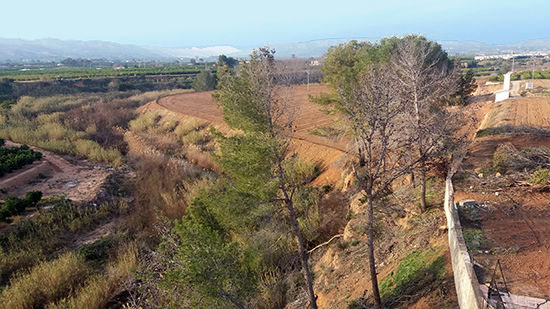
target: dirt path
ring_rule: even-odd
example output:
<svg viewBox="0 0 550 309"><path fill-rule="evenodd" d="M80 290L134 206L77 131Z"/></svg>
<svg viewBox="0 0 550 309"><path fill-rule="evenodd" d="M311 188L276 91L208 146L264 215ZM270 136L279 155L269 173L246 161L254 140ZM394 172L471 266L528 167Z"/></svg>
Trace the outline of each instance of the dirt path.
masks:
<svg viewBox="0 0 550 309"><path fill-rule="evenodd" d="M77 164L73 164L62 158L48 151L35 147L30 146L33 150L40 151L43 155L42 159L22 169L13 172L6 175L0 179L0 187L7 190L7 195L22 196L28 191L37 190L42 191L45 197L55 195L62 195L76 202L92 200L99 193L102 185L107 177L112 172L108 172L103 169L94 168L93 164L83 160L78 161ZM7 141L5 146L19 146L19 144ZM6 194L0 194L1 199Z"/></svg>
<svg viewBox="0 0 550 309"><path fill-rule="evenodd" d="M511 83L512 87L510 93L510 94L512 98L517 97L521 97L521 95L519 93L521 81L512 81Z"/></svg>

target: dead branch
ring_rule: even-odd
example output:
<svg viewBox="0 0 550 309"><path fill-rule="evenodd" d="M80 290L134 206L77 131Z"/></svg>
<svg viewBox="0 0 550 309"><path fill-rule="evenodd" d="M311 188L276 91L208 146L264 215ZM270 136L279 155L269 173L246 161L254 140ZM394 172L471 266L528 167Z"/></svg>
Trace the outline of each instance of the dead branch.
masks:
<svg viewBox="0 0 550 309"><path fill-rule="evenodd" d="M327 245L333 240L337 238L343 237L345 235L341 234L339 234L334 236L326 242L323 243L315 247L307 252L309 254L313 252L315 250L323 246Z"/></svg>

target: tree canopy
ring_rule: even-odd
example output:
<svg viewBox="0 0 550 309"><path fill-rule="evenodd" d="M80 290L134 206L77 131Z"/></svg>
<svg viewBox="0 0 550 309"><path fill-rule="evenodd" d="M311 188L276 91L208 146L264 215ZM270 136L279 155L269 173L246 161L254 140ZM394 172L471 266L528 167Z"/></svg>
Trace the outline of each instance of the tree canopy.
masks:
<svg viewBox="0 0 550 309"><path fill-rule="evenodd" d="M218 63L220 66L224 66L224 65L229 67L232 68L238 64L238 60L232 57L228 57L225 55L220 55L218 58Z"/></svg>
<svg viewBox="0 0 550 309"><path fill-rule="evenodd" d="M205 69L198 74L193 81L192 86L193 89L198 92L205 91L210 91L215 89L216 87L216 78L209 70Z"/></svg>
<svg viewBox="0 0 550 309"><path fill-rule="evenodd" d="M368 256L374 297L377 308L382 305L378 288L373 240L374 220L374 206L380 198L388 194L394 181L405 174L420 170L422 190L421 194L422 210L425 211L426 163L435 157L445 154L452 149L454 141L453 133L456 128L453 115L444 108L446 100L459 89L459 77L457 68L438 44L416 34L402 37L386 38L375 44L354 41L330 48L326 54L322 70L325 74L324 80L331 90L331 94L312 98L316 102L341 113L347 118L353 134L354 146L348 153L353 156L352 166L354 175L363 192L368 214Z"/></svg>

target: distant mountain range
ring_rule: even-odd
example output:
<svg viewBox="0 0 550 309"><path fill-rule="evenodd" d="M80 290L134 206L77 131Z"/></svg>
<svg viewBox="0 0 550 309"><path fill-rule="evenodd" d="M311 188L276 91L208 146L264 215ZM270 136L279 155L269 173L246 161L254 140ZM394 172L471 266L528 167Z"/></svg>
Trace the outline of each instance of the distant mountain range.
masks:
<svg viewBox="0 0 550 309"><path fill-rule="evenodd" d="M248 56L254 49L240 50L230 46L221 46L202 48L175 49L146 46L128 45L109 42L95 41L70 41L54 39L28 40L0 38L0 61L10 60L15 61L31 60L50 61L58 61L68 58L104 58L116 61L133 60L166 60L200 58L211 61L221 54L239 58ZM499 54L515 52L544 51L550 51L550 38L542 39L528 40L506 45L492 45L480 42L470 41L438 41L447 52L452 55ZM276 56L282 58L288 58L294 55L301 58L314 57L320 57L332 46L349 42L352 38L344 38L340 39L328 39L297 43L288 43L269 45L276 50ZM353 38L355 40L362 41L375 42L379 40L374 38Z"/></svg>
<svg viewBox="0 0 550 309"><path fill-rule="evenodd" d="M147 46L128 45L109 42L97 41L79 41L52 39L30 40L0 38L0 61L4 61L8 60L15 61L30 60L53 61L59 61L68 58L105 58L111 60L169 60L200 57L201 58L216 57L221 54L227 54L239 51L239 50L230 46L219 46L203 48L179 49L164 48Z"/></svg>

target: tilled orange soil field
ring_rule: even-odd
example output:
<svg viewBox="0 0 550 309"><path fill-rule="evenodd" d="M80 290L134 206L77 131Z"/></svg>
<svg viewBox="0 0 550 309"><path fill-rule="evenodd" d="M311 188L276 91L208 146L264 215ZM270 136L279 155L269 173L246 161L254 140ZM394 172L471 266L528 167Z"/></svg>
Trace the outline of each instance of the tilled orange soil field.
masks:
<svg viewBox="0 0 550 309"><path fill-rule="evenodd" d="M344 153L346 149L347 141L333 141L328 138L309 134L310 130L320 127L332 125L337 116L327 115L320 111L321 107L309 101L309 95L317 95L323 92L329 92L325 85L310 85L308 92L307 86L293 86L293 99L291 103L297 112L294 124L293 137L295 146L298 153L307 158L316 162L322 162L323 174L315 180L314 185L332 184L338 186L341 178L341 169L344 159ZM212 98L212 92L196 92L164 97L143 107L142 112L157 110L162 108L185 115L202 119L219 128L225 126L222 111L217 107L217 103Z"/></svg>
<svg viewBox="0 0 550 309"><path fill-rule="evenodd" d="M455 201L471 199L485 205L485 211L477 209L478 217L474 222L462 222L464 230L472 227L481 228L488 242L485 247L471 252L478 267L480 284L485 284L493 273L496 262L500 260L510 292L514 294L550 299L550 186L520 186L508 173L498 177L494 173L479 175L481 168L491 170L494 152L500 144L510 143L518 149L525 147L550 147L550 138L525 135L522 136L490 136L475 138L461 167L474 173L465 183L455 182ZM487 79L478 79L478 88L474 102L478 102L467 107L476 113L478 124L477 130L484 129L490 126L510 125L515 126L550 126L550 98L541 97L513 98L497 103L493 103L494 98L490 95L495 91L502 89L502 83L486 85ZM550 81L542 81L536 80L535 87L550 85Z"/></svg>
<svg viewBox="0 0 550 309"><path fill-rule="evenodd" d="M510 124L516 126L550 126L550 98L531 97L529 98L525 98L511 99L510 104L513 104L513 108L511 111L510 120Z"/></svg>
<svg viewBox="0 0 550 309"><path fill-rule="evenodd" d="M456 183L455 202L472 199L487 206L484 211L478 210L479 216L478 220L472 223L462 221L463 229L474 227L482 229L492 249L484 248L471 252L476 262L483 267L480 277L480 284L484 284L490 279L496 263L499 259L503 269L505 278L512 294L550 299L550 187L530 186L521 186L508 173L498 177L493 173L479 176L477 171L465 184ZM550 149L550 138L523 135L518 137L509 137L489 136L476 139L470 146L468 155L461 166L471 170L483 168L488 169L492 167L493 155L499 144L510 143L518 149L526 147L537 147L544 146Z"/></svg>

